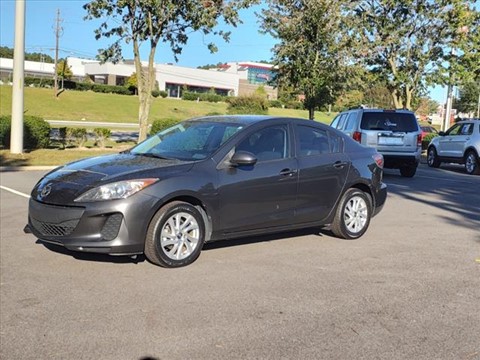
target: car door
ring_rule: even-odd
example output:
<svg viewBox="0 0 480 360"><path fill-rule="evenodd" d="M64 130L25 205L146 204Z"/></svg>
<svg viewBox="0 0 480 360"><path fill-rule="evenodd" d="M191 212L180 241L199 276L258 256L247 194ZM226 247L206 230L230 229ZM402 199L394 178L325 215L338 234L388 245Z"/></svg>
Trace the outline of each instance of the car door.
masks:
<svg viewBox="0 0 480 360"><path fill-rule="evenodd" d="M446 133L445 135L440 137L438 143L438 147L437 152L439 156L446 157L450 157L454 156L453 145L452 141L454 141L454 139L458 134L459 136L460 129L461 131L462 124L456 124L450 128Z"/></svg>
<svg viewBox="0 0 480 360"><path fill-rule="evenodd" d="M452 136L451 145L452 156L458 158L464 157L465 144L469 141L471 136L473 133L473 123L463 123L457 135L456 136Z"/></svg>
<svg viewBox="0 0 480 360"><path fill-rule="evenodd" d="M248 151L257 157L256 165L219 168L219 182L218 194L219 198L219 212L222 216L217 228L224 233L252 230L286 225L291 223L294 215L297 190L297 178L298 174L296 160L291 153L291 131L287 122L280 125L269 126L252 132L245 137L232 149L231 153L238 151Z"/></svg>
<svg viewBox="0 0 480 360"><path fill-rule="evenodd" d="M304 223L320 221L326 218L334 207L344 188L351 161L343 152L343 142L341 137L331 132L315 127L296 125L296 134L298 171L298 192L295 219L295 223Z"/></svg>

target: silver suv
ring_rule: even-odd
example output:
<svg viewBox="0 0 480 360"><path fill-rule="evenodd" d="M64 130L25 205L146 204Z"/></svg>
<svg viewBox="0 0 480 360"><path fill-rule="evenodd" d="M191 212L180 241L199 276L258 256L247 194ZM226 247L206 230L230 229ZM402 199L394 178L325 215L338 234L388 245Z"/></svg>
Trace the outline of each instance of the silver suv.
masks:
<svg viewBox="0 0 480 360"><path fill-rule="evenodd" d="M479 158L480 150L480 120L474 120L460 121L454 125L445 132L440 132L438 137L433 138L428 147L427 164L431 167L439 167L442 162L452 162L464 164L468 174L480 174L480 162Z"/></svg>
<svg viewBox="0 0 480 360"><path fill-rule="evenodd" d="M375 148L378 152L382 154L385 162L384 167L399 169L402 176L407 177L413 177L420 161L422 133L414 113L407 110L360 109L352 109L341 113L332 121L331 126L340 130L360 143L366 146Z"/></svg>

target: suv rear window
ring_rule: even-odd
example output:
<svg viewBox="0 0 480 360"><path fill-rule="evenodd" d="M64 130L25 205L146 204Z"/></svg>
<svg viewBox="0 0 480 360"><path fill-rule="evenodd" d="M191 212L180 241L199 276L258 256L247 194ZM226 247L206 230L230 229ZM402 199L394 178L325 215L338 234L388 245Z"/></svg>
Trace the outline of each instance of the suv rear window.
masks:
<svg viewBox="0 0 480 360"><path fill-rule="evenodd" d="M364 112L362 117L361 126L362 130L380 130L398 132L414 132L418 131L418 127L416 119L414 115L409 113L385 112Z"/></svg>

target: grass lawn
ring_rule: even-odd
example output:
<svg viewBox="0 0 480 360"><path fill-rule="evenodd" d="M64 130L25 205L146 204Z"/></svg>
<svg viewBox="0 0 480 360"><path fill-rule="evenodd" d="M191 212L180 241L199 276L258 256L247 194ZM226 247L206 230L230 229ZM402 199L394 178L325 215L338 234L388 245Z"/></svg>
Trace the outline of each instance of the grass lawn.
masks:
<svg viewBox="0 0 480 360"><path fill-rule="evenodd" d="M65 91L58 98L54 98L52 89L26 87L24 93L24 102L25 114L32 115L37 115L47 120L85 120L84 127L89 128L88 121L116 122L125 123L137 123L138 111L138 98L134 96L75 91ZM74 149L61 150L57 149L46 149L36 150L20 155L13 155L7 150L0 150L0 166L60 165L80 158L121 151L126 145L112 145L115 147L108 149L101 149L95 148L78 150ZM150 121L170 118L180 120L210 114L225 114L227 109L227 103L217 103L186 101L178 99L160 98L154 99L150 114ZM0 89L0 115L11 115L12 86L2 85ZM308 111L288 109L270 108L268 114L276 116L308 118ZM316 120L325 123L330 123L336 113L315 112Z"/></svg>
<svg viewBox="0 0 480 360"><path fill-rule="evenodd" d="M79 91L65 91L58 98L54 98L52 89L26 87L24 94L25 113L29 115L37 115L47 120L76 120L95 121L116 122L137 123L138 113L138 97L134 96L97 93L90 91L85 92ZM178 99L164 98L155 98L150 113L150 120L171 118L180 120L210 114L226 114L227 103L217 103L186 101ZM11 115L12 86L2 85L0 89L0 115ZM272 115L308 118L308 111L288 109L270 108L268 113ZM332 120L335 114L316 112L317 121L328 123Z"/></svg>

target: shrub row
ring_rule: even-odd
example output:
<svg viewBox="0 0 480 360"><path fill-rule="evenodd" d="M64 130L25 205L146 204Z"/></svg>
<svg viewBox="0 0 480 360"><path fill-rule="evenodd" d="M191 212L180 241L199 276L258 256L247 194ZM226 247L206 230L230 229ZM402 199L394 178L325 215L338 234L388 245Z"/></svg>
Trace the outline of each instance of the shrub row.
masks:
<svg viewBox="0 0 480 360"><path fill-rule="evenodd" d="M185 100L195 101L200 100L198 101L213 102L220 102L224 101L229 97L220 95L212 92L201 93L184 91L182 93L182 99Z"/></svg>
<svg viewBox="0 0 480 360"><path fill-rule="evenodd" d="M427 149L428 145L432 139L438 136L440 136L436 133L429 133L423 138L422 143L422 149L425 150Z"/></svg>
<svg viewBox="0 0 480 360"><path fill-rule="evenodd" d="M35 149L48 147L50 140L50 126L42 117L25 115L24 118L23 129L24 133L23 140L23 145L25 149ZM11 119L11 116L0 116L0 147L6 148L10 147Z"/></svg>
<svg viewBox="0 0 480 360"><path fill-rule="evenodd" d="M112 93L126 95L131 95L134 93L126 87L122 86L117 86L100 84L88 83L77 82L68 80L63 81L63 87L68 90L87 91L89 90L100 93ZM54 83L54 79L37 78L29 77L25 77L24 84L28 86L32 85L38 87L53 87Z"/></svg>
<svg viewBox="0 0 480 360"><path fill-rule="evenodd" d="M268 109L269 103L264 97L253 95L249 96L229 97L227 100L227 113L232 114L268 114Z"/></svg>

